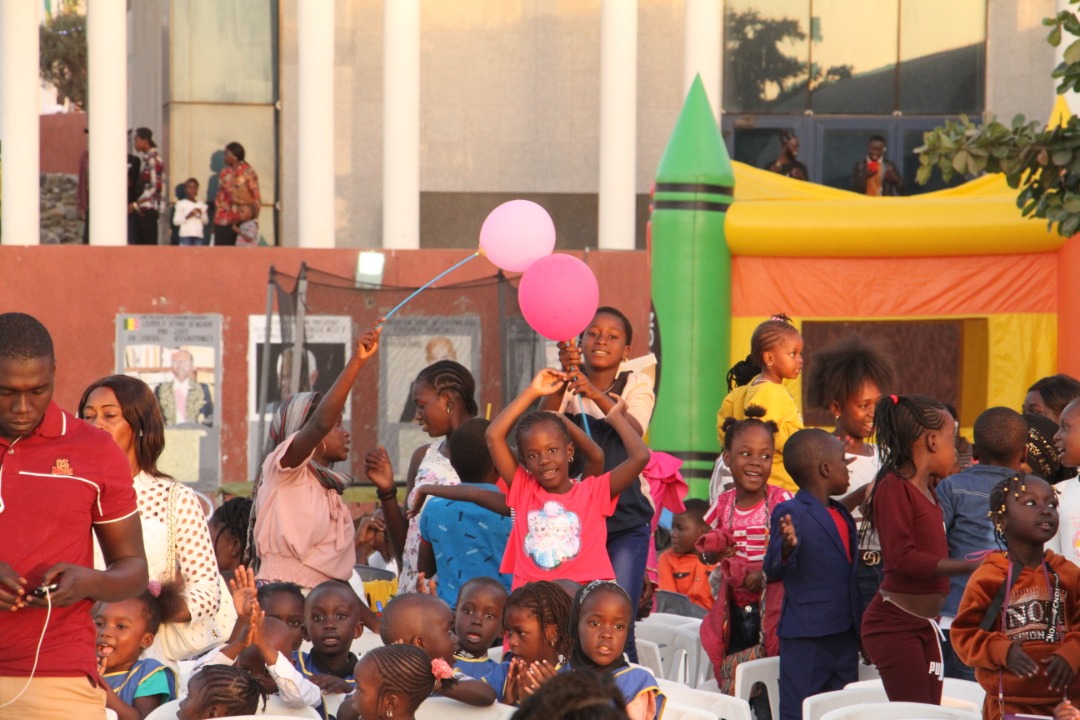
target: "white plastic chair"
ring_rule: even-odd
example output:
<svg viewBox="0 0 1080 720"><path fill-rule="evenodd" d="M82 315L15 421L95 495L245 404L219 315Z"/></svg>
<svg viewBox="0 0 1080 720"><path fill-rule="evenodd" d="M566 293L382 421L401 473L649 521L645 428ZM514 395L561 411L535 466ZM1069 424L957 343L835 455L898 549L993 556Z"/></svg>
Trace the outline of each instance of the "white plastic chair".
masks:
<svg viewBox="0 0 1080 720"><path fill-rule="evenodd" d="M944 678L941 706L966 711L980 712L985 698L985 692L977 683L949 678ZM845 689L874 687L883 688L881 678L869 680L861 680L857 682L848 684Z"/></svg>
<svg viewBox="0 0 1080 720"><path fill-rule="evenodd" d="M670 613L658 612L653 612L650 616L637 622L635 628L642 623L651 624L661 624L680 627L690 627L699 629L702 622L702 618L697 618Z"/></svg>
<svg viewBox="0 0 1080 720"><path fill-rule="evenodd" d="M420 705L415 714L416 720L508 720L516 712L516 708L498 703L488 707L476 707L443 697L430 697Z"/></svg>
<svg viewBox="0 0 1080 720"><path fill-rule="evenodd" d="M350 650L359 657L374 649L383 645L380 635L365 628L363 634L358 638L351 642Z"/></svg>
<svg viewBox="0 0 1080 720"><path fill-rule="evenodd" d="M710 710L704 710L699 708L683 705L669 700L665 705L663 713L664 720L717 720L717 715ZM732 720L728 718L724 720Z"/></svg>
<svg viewBox="0 0 1080 720"><path fill-rule="evenodd" d="M309 718L313 720L321 717L315 709L310 707L296 709L288 708L271 698L264 710L261 700L259 704L259 712L253 715L235 716L228 716L232 718L257 718L261 720L282 720L286 718ZM147 716L145 720L176 720L179 706L180 700L173 700L158 707Z"/></svg>
<svg viewBox="0 0 1080 720"><path fill-rule="evenodd" d="M118 716L116 712L106 707L105 712L105 720L118 720Z"/></svg>
<svg viewBox="0 0 1080 720"><path fill-rule="evenodd" d="M176 720L180 701L181 700L177 699L165 703L152 711L144 720Z"/></svg>
<svg viewBox="0 0 1080 720"><path fill-rule="evenodd" d="M656 643L660 650L662 666L664 670L663 677L670 680L685 681L689 684L695 683L700 675L701 659L704 655L697 628L643 622L636 625L635 636Z"/></svg>
<svg viewBox="0 0 1080 720"><path fill-rule="evenodd" d="M741 699L749 701L754 684L761 682L764 686L768 696L772 717L778 719L780 706L779 682L779 657L770 657L739 663L736 667L734 689L735 696Z"/></svg>
<svg viewBox="0 0 1080 720"><path fill-rule="evenodd" d="M666 680L658 680L658 686L667 699L669 708L672 702L678 705L696 708L710 712L715 717L719 717L725 720L753 720L752 711L749 705L745 700L722 694L688 687L682 684ZM666 708L663 716L668 717Z"/></svg>
<svg viewBox="0 0 1080 720"><path fill-rule="evenodd" d="M805 698L802 707L802 714L803 720L820 720L822 716L834 710L847 706L888 701L884 688L880 687L868 687L848 688L841 690L825 692Z"/></svg>
<svg viewBox="0 0 1080 720"><path fill-rule="evenodd" d="M858 663L858 676L860 681L867 680L880 679L880 674L875 665L867 665L861 661L861 658Z"/></svg>
<svg viewBox="0 0 1080 720"><path fill-rule="evenodd" d="M636 637L635 642L639 663L651 672L657 678L663 678L663 666L660 649L657 643L640 637Z"/></svg>
<svg viewBox="0 0 1080 720"><path fill-rule="evenodd" d="M929 704L900 702L886 702L882 703L867 703L842 707L824 714L822 720L981 720L981 715L975 712Z"/></svg>

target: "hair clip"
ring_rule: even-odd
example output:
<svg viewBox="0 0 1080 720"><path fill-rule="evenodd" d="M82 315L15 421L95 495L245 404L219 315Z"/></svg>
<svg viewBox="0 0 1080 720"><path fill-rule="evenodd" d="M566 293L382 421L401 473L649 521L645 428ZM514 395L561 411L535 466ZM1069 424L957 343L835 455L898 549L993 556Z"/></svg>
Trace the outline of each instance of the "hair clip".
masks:
<svg viewBox="0 0 1080 720"><path fill-rule="evenodd" d="M584 587L580 592L580 601L582 605L590 593L596 589L602 586L614 585L617 586L617 583L609 580L593 580Z"/></svg>
<svg viewBox="0 0 1080 720"><path fill-rule="evenodd" d="M454 671L450 665L444 660L441 658L436 658L431 661L431 671L433 676L438 680L448 680L454 677Z"/></svg>
<svg viewBox="0 0 1080 720"><path fill-rule="evenodd" d="M889 396L892 401L894 405L898 404L900 398L896 395L891 395Z"/></svg>
<svg viewBox="0 0 1080 720"><path fill-rule="evenodd" d="M155 579L149 581L147 587L148 592L155 598L160 596L162 588L161 582Z"/></svg>

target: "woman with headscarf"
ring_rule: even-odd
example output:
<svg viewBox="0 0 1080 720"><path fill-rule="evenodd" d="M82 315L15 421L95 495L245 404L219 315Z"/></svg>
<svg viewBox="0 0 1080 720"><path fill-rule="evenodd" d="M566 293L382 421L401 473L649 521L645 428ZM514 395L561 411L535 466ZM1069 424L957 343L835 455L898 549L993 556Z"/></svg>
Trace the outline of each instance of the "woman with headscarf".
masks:
<svg viewBox="0 0 1080 720"><path fill-rule="evenodd" d="M352 519L341 495L351 479L346 474L333 470L331 464L347 459L349 434L342 424L343 411L351 388L364 364L377 351L380 331L375 326L361 337L351 358L326 395L309 392L292 394L279 407L270 426L269 435L274 448L266 458L253 488L253 502L248 548L254 550L257 583L288 581L309 589L329 579L350 580L355 562Z"/></svg>
<svg viewBox="0 0 1080 720"><path fill-rule="evenodd" d="M257 173L245 160L245 148L239 142L229 142L224 149L224 166L218 175L218 190L215 197L214 236L213 245L218 246L235 246L237 239L236 227L241 221L241 207L246 206L250 207L253 219L258 217L261 206L261 197Z"/></svg>

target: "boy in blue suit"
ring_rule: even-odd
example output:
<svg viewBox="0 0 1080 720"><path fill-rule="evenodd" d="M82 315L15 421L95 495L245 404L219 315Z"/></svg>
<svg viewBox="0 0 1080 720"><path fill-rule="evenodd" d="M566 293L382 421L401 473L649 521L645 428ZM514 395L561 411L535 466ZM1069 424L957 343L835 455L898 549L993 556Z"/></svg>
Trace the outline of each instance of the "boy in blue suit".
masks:
<svg viewBox="0 0 1080 720"><path fill-rule="evenodd" d="M856 577L855 552L858 546L855 524L848 510L830 497L846 492L850 481L843 445L839 439L818 428L796 431L784 447L784 466L800 489L794 498L778 505L772 513L770 540L763 567L769 581L782 580L786 589L778 629L780 644L780 719L801 720L803 701L808 696L841 688L858 679L859 631L863 610Z"/></svg>

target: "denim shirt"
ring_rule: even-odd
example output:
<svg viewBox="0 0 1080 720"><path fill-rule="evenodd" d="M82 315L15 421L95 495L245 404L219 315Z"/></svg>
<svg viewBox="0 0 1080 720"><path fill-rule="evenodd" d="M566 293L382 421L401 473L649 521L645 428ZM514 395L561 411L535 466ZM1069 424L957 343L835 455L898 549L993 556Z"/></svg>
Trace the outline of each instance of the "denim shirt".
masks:
<svg viewBox="0 0 1080 720"><path fill-rule="evenodd" d="M996 548L993 525L988 516L990 492L997 483L1015 475L1017 471L1005 467L981 464L974 464L961 472L945 478L937 485L936 492L943 515L950 558L964 560L972 553ZM950 617L956 616L969 575L950 577L950 588L942 615Z"/></svg>

